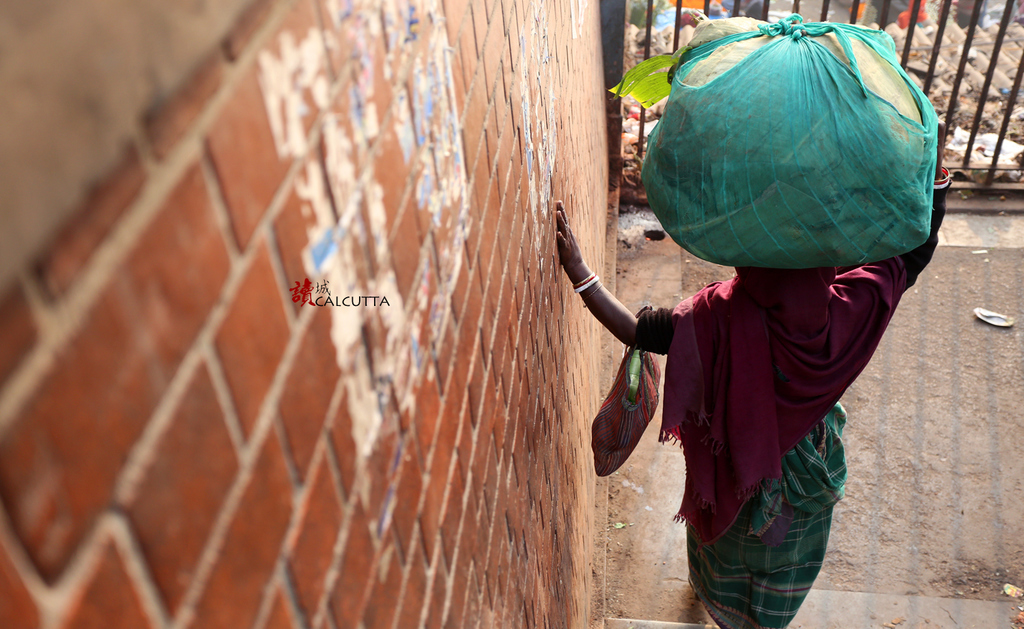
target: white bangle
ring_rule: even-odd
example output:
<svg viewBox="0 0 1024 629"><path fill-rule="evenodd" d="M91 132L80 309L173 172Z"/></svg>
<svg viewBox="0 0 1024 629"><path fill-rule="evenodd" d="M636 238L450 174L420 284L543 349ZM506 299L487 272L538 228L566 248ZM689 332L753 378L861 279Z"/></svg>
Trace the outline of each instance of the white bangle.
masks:
<svg viewBox="0 0 1024 629"><path fill-rule="evenodd" d="M592 279L591 279L586 283L579 287L574 289L577 294L581 293L588 288L600 280L599 276L595 274Z"/></svg>

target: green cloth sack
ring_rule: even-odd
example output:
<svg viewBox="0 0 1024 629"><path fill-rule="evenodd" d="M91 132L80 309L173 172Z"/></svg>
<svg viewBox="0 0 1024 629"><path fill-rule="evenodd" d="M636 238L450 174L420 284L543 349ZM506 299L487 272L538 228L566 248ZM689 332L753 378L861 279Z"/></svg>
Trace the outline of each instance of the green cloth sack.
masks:
<svg viewBox="0 0 1024 629"><path fill-rule="evenodd" d="M651 206L669 235L686 250L703 259L722 265L791 268L855 265L882 260L914 249L928 238L936 157L936 115L929 101L899 66L890 35L855 25L832 23L804 23L798 14L773 25L745 18L700 22L689 47L650 66L670 67L671 89L662 119L651 132L641 175ZM664 72L648 76L640 85L664 84Z"/></svg>

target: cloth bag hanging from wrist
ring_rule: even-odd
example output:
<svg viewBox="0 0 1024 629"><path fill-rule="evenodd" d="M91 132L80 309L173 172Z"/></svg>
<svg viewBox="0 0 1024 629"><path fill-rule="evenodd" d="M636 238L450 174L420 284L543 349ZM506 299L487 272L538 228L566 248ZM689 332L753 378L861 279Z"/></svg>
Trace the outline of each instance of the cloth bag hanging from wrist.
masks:
<svg viewBox="0 0 1024 629"><path fill-rule="evenodd" d="M594 454L595 470L598 476L609 476L622 465L633 451L651 420L658 405L661 369L657 361L647 351L634 347L626 347L612 388L606 397L592 425L592 449ZM637 317L652 307L646 306L636 313Z"/></svg>

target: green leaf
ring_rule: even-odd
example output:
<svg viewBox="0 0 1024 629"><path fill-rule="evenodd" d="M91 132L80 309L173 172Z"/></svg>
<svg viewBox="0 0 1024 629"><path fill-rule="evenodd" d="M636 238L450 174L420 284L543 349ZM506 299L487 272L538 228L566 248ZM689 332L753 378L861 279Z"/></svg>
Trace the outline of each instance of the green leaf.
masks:
<svg viewBox="0 0 1024 629"><path fill-rule="evenodd" d="M673 55L660 55L650 58L642 62L627 72L620 83L609 91L619 96L630 95L635 85L652 74L660 71L673 65L676 60Z"/></svg>
<svg viewBox="0 0 1024 629"><path fill-rule="evenodd" d="M615 529L621 529L626 527L626 524L625 524L621 522L618 522L613 525Z"/></svg>
<svg viewBox="0 0 1024 629"><path fill-rule="evenodd" d="M674 72L682 58L692 47L683 47L670 55L660 55L647 59L627 72L620 83L609 91L620 97L629 95L639 101L643 107L648 108L669 95L671 91L671 85Z"/></svg>
<svg viewBox="0 0 1024 629"><path fill-rule="evenodd" d="M651 75L643 79L636 84L629 94L638 101L645 108L649 108L659 101L669 96L671 89L671 84L668 79L668 73L660 72Z"/></svg>

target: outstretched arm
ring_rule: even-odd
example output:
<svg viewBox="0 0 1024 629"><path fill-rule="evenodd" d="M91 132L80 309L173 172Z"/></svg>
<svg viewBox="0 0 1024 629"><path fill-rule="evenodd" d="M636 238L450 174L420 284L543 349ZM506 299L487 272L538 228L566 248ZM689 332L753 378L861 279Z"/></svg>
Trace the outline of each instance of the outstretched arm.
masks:
<svg viewBox="0 0 1024 629"><path fill-rule="evenodd" d="M601 285L599 280L579 292L585 305L604 326L618 339L627 346L635 346L637 322L635 316ZM562 202L557 200L556 207L557 234L556 238L560 262L570 281L575 285L584 285L595 276L583 260L579 246L571 229Z"/></svg>

